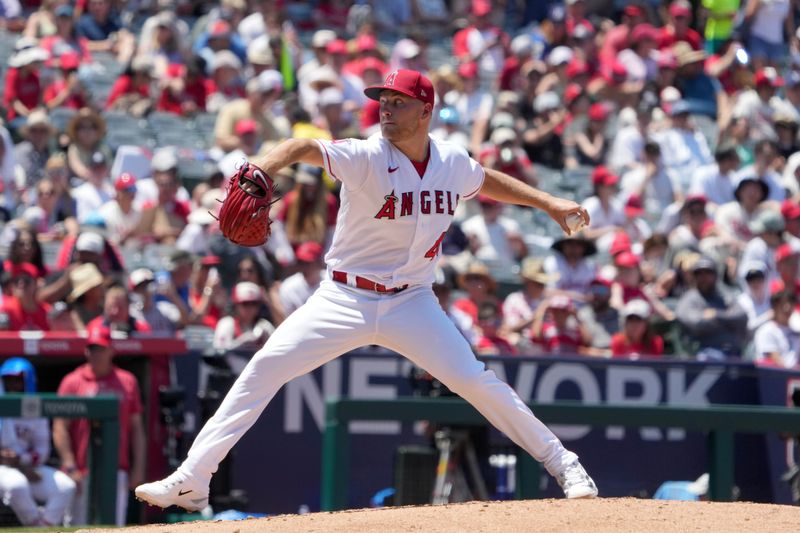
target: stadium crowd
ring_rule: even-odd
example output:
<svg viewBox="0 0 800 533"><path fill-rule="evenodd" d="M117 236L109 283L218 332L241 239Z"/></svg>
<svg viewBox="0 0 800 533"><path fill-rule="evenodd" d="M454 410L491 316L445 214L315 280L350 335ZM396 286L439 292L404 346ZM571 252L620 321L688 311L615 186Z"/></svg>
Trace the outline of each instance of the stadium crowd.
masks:
<svg viewBox="0 0 800 533"><path fill-rule="evenodd" d="M85 332L104 327L114 336L170 336L205 331L221 351L263 343L277 324L304 302L326 275L323 258L336 224L339 184L318 169L301 165L277 175L280 198L270 241L258 250L235 247L220 235L213 212L240 160L264 153L285 137L364 138L379 131L378 105L362 92L397 67L421 70L432 79L437 95L431 134L461 145L482 163L550 192L582 202L591 215L592 226L569 238L541 213L480 198L457 206L455 223L444 239L435 289L444 307L480 354L579 354L602 357L686 357L716 360L737 356L784 367L798 366L800 227L800 38L796 3L789 0L615 1L412 0L222 1L5 0L0 3L4 127L0 129L1 329Z"/></svg>

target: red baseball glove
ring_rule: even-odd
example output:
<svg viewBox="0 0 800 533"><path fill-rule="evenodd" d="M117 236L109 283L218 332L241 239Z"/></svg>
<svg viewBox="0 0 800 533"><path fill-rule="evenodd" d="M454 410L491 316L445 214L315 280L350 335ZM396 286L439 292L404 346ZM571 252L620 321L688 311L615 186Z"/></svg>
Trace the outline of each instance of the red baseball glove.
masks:
<svg viewBox="0 0 800 533"><path fill-rule="evenodd" d="M244 246L258 246L264 244L269 237L271 232L269 214L274 192L273 181L265 172L253 163L245 162L236 174L231 177L228 184L227 193L218 214L220 227L224 236L234 243Z"/></svg>

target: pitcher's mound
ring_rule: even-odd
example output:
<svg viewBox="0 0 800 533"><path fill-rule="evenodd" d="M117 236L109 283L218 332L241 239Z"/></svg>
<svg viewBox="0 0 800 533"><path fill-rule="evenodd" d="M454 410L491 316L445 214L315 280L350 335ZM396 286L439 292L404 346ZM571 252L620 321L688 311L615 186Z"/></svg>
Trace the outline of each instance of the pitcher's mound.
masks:
<svg viewBox="0 0 800 533"><path fill-rule="evenodd" d="M763 532L797 531L800 526L800 507L749 503L684 502L656 500L602 498L594 500L541 500L490 502L475 502L442 506L403 507L316 513L301 515L286 515L232 522L193 522L178 524L138 526L125 529L126 533L397 533L433 533L564 532L568 533L679 532L697 531L730 532L738 531ZM101 533L108 530L90 529L85 533Z"/></svg>

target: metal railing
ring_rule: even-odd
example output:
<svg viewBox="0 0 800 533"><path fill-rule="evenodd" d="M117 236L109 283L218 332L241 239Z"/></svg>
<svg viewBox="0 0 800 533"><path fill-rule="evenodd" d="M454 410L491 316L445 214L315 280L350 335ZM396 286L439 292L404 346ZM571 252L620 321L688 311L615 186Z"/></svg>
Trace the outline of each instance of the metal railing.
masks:
<svg viewBox="0 0 800 533"><path fill-rule="evenodd" d="M580 424L598 427L611 426L681 428L708 433L710 487L710 499L717 501L729 501L732 495L734 480L734 433L762 433L775 432L800 433L800 409L757 406L715 405L703 407L595 405L588 405L577 402L559 402L550 404L529 404L537 417L549 424ZM364 400L343 398L329 400L326 405L325 431L323 437L321 504L322 510L340 510L348 506L349 441L348 422L355 420L367 420L428 421L451 424L489 424L469 403L457 398L403 398L391 400ZM538 484L540 465L521 449L518 461L517 497L522 498L534 498L538 496Z"/></svg>

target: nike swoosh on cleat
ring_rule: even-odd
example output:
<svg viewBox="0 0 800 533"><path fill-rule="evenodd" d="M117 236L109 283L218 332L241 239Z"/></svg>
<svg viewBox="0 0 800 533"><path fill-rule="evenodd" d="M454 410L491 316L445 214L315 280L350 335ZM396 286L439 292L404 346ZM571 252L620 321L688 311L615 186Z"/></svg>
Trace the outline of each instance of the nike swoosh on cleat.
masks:
<svg viewBox="0 0 800 533"><path fill-rule="evenodd" d="M399 166L397 166L393 168L391 167L388 168L388 172L391 173L392 173L398 170Z"/></svg>
<svg viewBox="0 0 800 533"><path fill-rule="evenodd" d="M182 496L191 492L194 492L191 489L190 490L180 491L179 490L178 496Z"/></svg>

